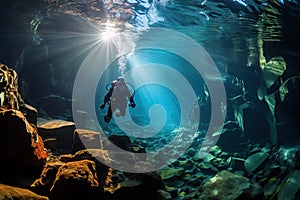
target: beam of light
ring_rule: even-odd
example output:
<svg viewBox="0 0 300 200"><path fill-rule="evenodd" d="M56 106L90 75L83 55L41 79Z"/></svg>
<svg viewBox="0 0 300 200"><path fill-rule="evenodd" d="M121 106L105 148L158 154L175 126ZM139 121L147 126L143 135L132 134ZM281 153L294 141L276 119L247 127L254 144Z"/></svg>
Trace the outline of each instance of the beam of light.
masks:
<svg viewBox="0 0 300 200"><path fill-rule="evenodd" d="M118 33L118 29L116 27L115 23L106 22L105 24L104 22L104 28L99 33L99 41L108 41L115 37Z"/></svg>
<svg viewBox="0 0 300 200"><path fill-rule="evenodd" d="M135 42L137 39L137 35L133 34L129 29L122 30L119 28L113 23L106 22L105 25L104 29L100 32L99 37L99 41L101 44L105 44L109 46L114 47L117 51L118 52L116 56L118 59L119 71L122 76L127 68L128 57L130 57L130 55L125 53L126 52L130 52L134 51L135 46Z"/></svg>
<svg viewBox="0 0 300 200"><path fill-rule="evenodd" d="M58 22L56 30L36 30L43 40L40 45L45 47L50 53L51 58L56 59L55 63L67 67L73 67L76 62L80 62L91 51L95 49L106 49L106 55L118 52L116 59L118 59L120 73L122 74L126 68L127 60L128 56L123 53L128 51L128 49L133 50L135 45L136 37L129 29L131 28L115 22L110 22L110 21L99 23L92 22L87 19L79 18L72 18L68 21L63 23ZM40 54L34 55L34 59L38 59L39 55L43 59L44 54ZM98 63L99 67L101 67L101 63Z"/></svg>
<svg viewBox="0 0 300 200"><path fill-rule="evenodd" d="M96 24L89 21L85 19L72 19L69 24L66 24L64 30L60 29L58 31L54 31L44 30L39 32L39 33L43 39L43 43L40 45L46 45L49 50L54 56L59 55L60 59L64 59L62 62L66 65L79 58L81 58L93 49L100 45L105 41L100 37L101 33L105 32L105 25L101 24ZM108 44L104 44L105 45L109 46Z"/></svg>
<svg viewBox="0 0 300 200"><path fill-rule="evenodd" d="M117 33L115 31L111 30L105 30L105 31L101 33L101 40L102 38L105 42L106 41L114 37L114 35L115 37Z"/></svg>

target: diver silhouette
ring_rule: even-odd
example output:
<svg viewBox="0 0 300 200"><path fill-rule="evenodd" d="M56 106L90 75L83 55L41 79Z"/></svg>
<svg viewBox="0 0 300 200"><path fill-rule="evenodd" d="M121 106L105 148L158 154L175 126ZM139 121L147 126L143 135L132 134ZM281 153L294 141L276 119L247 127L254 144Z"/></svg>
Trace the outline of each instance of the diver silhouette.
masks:
<svg viewBox="0 0 300 200"><path fill-rule="evenodd" d="M117 117L121 116L125 116L128 101L130 102L129 106L133 107L134 109L136 105L133 98L134 94L132 95L129 90L124 79L125 78L120 77L109 84L111 85L111 86L109 90L105 96L104 99L103 103L100 105L100 109L104 109L106 104L108 104L109 105L107 113L104 117L104 121L108 123L111 119L114 112L117 111L116 115Z"/></svg>

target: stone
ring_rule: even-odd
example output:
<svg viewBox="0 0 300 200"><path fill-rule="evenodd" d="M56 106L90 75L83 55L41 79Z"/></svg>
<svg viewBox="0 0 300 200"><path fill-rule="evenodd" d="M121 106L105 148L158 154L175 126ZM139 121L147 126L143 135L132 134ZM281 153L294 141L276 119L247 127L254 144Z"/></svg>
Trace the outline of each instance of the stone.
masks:
<svg viewBox="0 0 300 200"><path fill-rule="evenodd" d="M104 143L104 148L107 149L111 149L111 143L112 143L120 148L124 150L129 150L130 148L131 141L129 137L127 136L112 135L108 137L109 142Z"/></svg>
<svg viewBox="0 0 300 200"><path fill-rule="evenodd" d="M88 149L103 149L103 146L100 132L95 132L90 130L80 129L75 129L73 137L73 141L72 148L73 153L74 153L81 150Z"/></svg>
<svg viewBox="0 0 300 200"><path fill-rule="evenodd" d="M37 126L37 117L38 113L37 109L27 104L24 104L24 105L20 107L21 112L23 113L29 123L34 125Z"/></svg>
<svg viewBox="0 0 300 200"><path fill-rule="evenodd" d="M242 170L244 171L245 169L244 165L245 161L244 159L236 157L232 157L231 160L230 166L233 170L237 171Z"/></svg>
<svg viewBox="0 0 300 200"><path fill-rule="evenodd" d="M123 199L139 199L144 198L151 199L156 200L154 199L159 199L160 195L157 190L161 190L163 187L163 183L161 178L156 172L142 173L122 173L125 175L120 179L113 179L113 175L121 172L110 168L105 182L104 191L104 199L114 200Z"/></svg>
<svg viewBox="0 0 300 200"><path fill-rule="evenodd" d="M48 200L48 197L39 195L27 189L20 188L7 185L1 184L0 185L0 199L23 199L40 200Z"/></svg>
<svg viewBox="0 0 300 200"><path fill-rule="evenodd" d="M207 153L205 157L203 159L204 162L208 163L212 161L212 160L216 158L215 156L209 153Z"/></svg>
<svg viewBox="0 0 300 200"><path fill-rule="evenodd" d="M40 176L40 178L36 179L31 185L31 190L35 191L37 193L47 196L49 196L50 192L50 189L55 179L59 168L65 164L62 162L48 162L44 167L42 172Z"/></svg>
<svg viewBox="0 0 300 200"><path fill-rule="evenodd" d="M221 148L218 146L217 145L213 146L210 150L210 153L214 155L215 156L219 156L222 152Z"/></svg>
<svg viewBox="0 0 300 200"><path fill-rule="evenodd" d="M86 159L91 160L99 164L99 166L107 165L111 165L113 161L116 166L121 165L128 167L131 167L131 169L138 168L142 166L135 166L131 164L138 159L137 158L134 153L130 154L130 156L126 155L126 159L124 159L124 153L117 151L106 150L100 149L84 149L86 150L81 150L75 153L74 155L70 154L66 154L59 156L59 160L63 162L69 162L81 160Z"/></svg>
<svg viewBox="0 0 300 200"><path fill-rule="evenodd" d="M263 199L262 188L257 184L253 183L247 178L243 176L239 175L223 170L218 173L212 178L202 185L199 190L199 195L197 199L200 200L214 199L215 200L225 200L248 199Z"/></svg>
<svg viewBox="0 0 300 200"><path fill-rule="evenodd" d="M159 173L163 180L171 180L171 181L176 179L179 176L183 175L183 174L185 170L183 167L179 167L175 168L171 167L169 168L160 170Z"/></svg>
<svg viewBox="0 0 300 200"><path fill-rule="evenodd" d="M280 200L293 200L299 198L300 186L300 170L295 170L287 180L278 194L277 199Z"/></svg>
<svg viewBox="0 0 300 200"><path fill-rule="evenodd" d="M172 198L171 194L169 192L162 190L158 190L159 198L159 199L166 200L171 200Z"/></svg>
<svg viewBox="0 0 300 200"><path fill-rule="evenodd" d="M284 72L286 69L286 63L283 57L281 56L277 56L279 57L274 57L269 60L269 62L267 62L265 67L263 68L263 72L265 81L267 88L269 88L277 81L278 77L282 76Z"/></svg>
<svg viewBox="0 0 300 200"><path fill-rule="evenodd" d="M43 140L46 148L49 149L50 149L51 152L55 155L59 155L59 150L58 146L59 146L57 139L58 138L48 138Z"/></svg>
<svg viewBox="0 0 300 200"><path fill-rule="evenodd" d="M72 153L73 136L75 128L75 123L70 121L60 120L49 120L37 125L38 126L38 131L41 136L44 140L50 138L56 138L57 142L59 151L59 153Z"/></svg>
<svg viewBox="0 0 300 200"><path fill-rule="evenodd" d="M275 193L279 185L281 180L279 178L273 177L264 185L264 196L268 199L270 199Z"/></svg>
<svg viewBox="0 0 300 200"><path fill-rule="evenodd" d="M29 124L22 112L15 110L11 109L7 110L0 108L0 124L1 130L0 151L1 163L5 163L7 164L2 166L8 169L14 168L20 171L27 169L40 169L44 164L48 156L44 148L44 144L42 138L38 135L36 127Z"/></svg>
<svg viewBox="0 0 300 200"><path fill-rule="evenodd" d="M165 188L166 191L171 194L172 197L177 196L178 192L178 188L176 187L174 187L166 185Z"/></svg>
<svg viewBox="0 0 300 200"><path fill-rule="evenodd" d="M65 113L67 109L71 110L71 102L67 99L61 96L51 94L53 95L46 96L42 98L38 101L37 102L38 107L43 109L43 110L47 112L48 115L55 116L61 116Z"/></svg>
<svg viewBox="0 0 300 200"><path fill-rule="evenodd" d="M242 139L243 133L241 129L239 128L234 128L232 129L224 129L218 139L216 144L223 150L227 152L236 152L240 147L240 146Z"/></svg>
<svg viewBox="0 0 300 200"><path fill-rule="evenodd" d="M98 199L98 192L97 192L99 184L98 183L98 178L96 172L96 166L94 162L89 160L80 160L82 161L69 162L59 167L59 168L52 186L51 185L49 199L78 199L79 196L85 199Z"/></svg>
<svg viewBox="0 0 300 200"><path fill-rule="evenodd" d="M244 164L245 168L248 173L252 173L259 168L262 164L270 155L269 153L263 152L258 152L260 153L256 153L252 155L247 158Z"/></svg>
<svg viewBox="0 0 300 200"><path fill-rule="evenodd" d="M249 140L251 143L256 144L254 143L270 142L269 127L268 115L270 114L270 111L266 102L262 101L259 101L259 102L250 107L244 109L243 111L244 133L243 137L245 140ZM253 125L253 121L255 121L255 125Z"/></svg>
<svg viewBox="0 0 300 200"><path fill-rule="evenodd" d="M1 63L0 64L0 107L4 108L9 109L19 110L20 104L21 106L24 102L21 96L18 91L18 76L16 72L16 71Z"/></svg>

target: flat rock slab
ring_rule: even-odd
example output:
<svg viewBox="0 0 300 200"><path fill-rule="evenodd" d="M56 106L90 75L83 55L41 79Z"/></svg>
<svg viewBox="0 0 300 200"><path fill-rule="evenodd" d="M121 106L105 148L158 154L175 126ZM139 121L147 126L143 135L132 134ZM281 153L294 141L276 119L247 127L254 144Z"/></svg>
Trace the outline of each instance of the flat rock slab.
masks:
<svg viewBox="0 0 300 200"><path fill-rule="evenodd" d="M48 120L50 121L45 121L39 124L38 127L38 132L44 140L51 138L55 138L57 142L58 146L57 147L57 151L61 153L72 153L73 136L75 128L75 123L71 121L57 120Z"/></svg>
<svg viewBox="0 0 300 200"><path fill-rule="evenodd" d="M80 150L89 149L103 149L103 146L100 132L90 131L92 130L79 129L75 129L73 139L73 143L72 147L73 153L74 153Z"/></svg>
<svg viewBox="0 0 300 200"><path fill-rule="evenodd" d="M60 120L48 120L50 121L45 121L39 124L38 127L40 129L57 129L65 127L71 127L75 126L75 123L70 121Z"/></svg>
<svg viewBox="0 0 300 200"><path fill-rule="evenodd" d="M201 195L196 200L205 200L209 199L220 200L224 200L247 199L262 199L262 191L260 186L251 182L248 178L242 176L228 171L223 170L218 173L212 178L200 187L199 194Z"/></svg>
<svg viewBox="0 0 300 200"><path fill-rule="evenodd" d="M0 199L23 199L40 200L48 200L48 197L42 196L35 193L27 189L20 188L6 185L2 184L0 184Z"/></svg>
<svg viewBox="0 0 300 200"><path fill-rule="evenodd" d="M264 161L270 156L270 154L266 152L258 152L260 153L256 153L252 155L247 158L244 164L245 168L246 169L248 173L252 173L259 168Z"/></svg>

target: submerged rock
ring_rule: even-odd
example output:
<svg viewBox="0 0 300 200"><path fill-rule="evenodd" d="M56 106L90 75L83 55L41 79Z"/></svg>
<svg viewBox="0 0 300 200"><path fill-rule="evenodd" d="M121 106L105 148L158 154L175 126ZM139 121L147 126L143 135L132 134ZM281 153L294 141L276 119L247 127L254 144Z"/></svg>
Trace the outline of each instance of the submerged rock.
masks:
<svg viewBox="0 0 300 200"><path fill-rule="evenodd" d="M96 171L96 166L94 162L89 160L80 160L82 161L70 162L65 164L60 167L59 168L52 186L50 190L50 199L77 199L80 197L87 199L97 199L97 189L99 185L97 176Z"/></svg>
<svg viewBox="0 0 300 200"><path fill-rule="evenodd" d="M22 171L24 167L25 168L30 169L41 168L45 161L47 157L47 153L44 148L44 144L42 138L39 136L36 128L28 123L24 115L19 111L15 110L11 110L0 109L0 122L1 132L0 151L1 163L6 163L5 165L6 169L15 168Z"/></svg>
<svg viewBox="0 0 300 200"><path fill-rule="evenodd" d="M44 123L38 125L38 131L42 138L45 139L52 138L56 138L58 146L59 152L60 153L72 153L73 136L75 128L75 123L73 122L61 120L49 120L49 121L42 122Z"/></svg>
<svg viewBox="0 0 300 200"><path fill-rule="evenodd" d="M276 191L279 185L281 180L278 178L274 177L270 179L264 186L264 195L267 199L272 198L272 196L275 192L276 194Z"/></svg>
<svg viewBox="0 0 300 200"><path fill-rule="evenodd" d="M37 105L49 114L49 115L54 116L61 116L65 114L66 112L66 110L71 110L71 100L65 98L58 95L50 95L44 97L39 100L37 100Z"/></svg>
<svg viewBox="0 0 300 200"><path fill-rule="evenodd" d="M36 126L37 126L37 119L38 113L37 109L27 104L24 104L20 109L26 118L28 122Z"/></svg>
<svg viewBox="0 0 300 200"><path fill-rule="evenodd" d="M228 128L224 128L218 139L216 144L223 150L229 152L235 152L239 149L241 149L242 138L243 134L241 127L240 129L237 125Z"/></svg>
<svg viewBox="0 0 300 200"><path fill-rule="evenodd" d="M133 174L135 173L124 173L110 168L108 174L106 178L105 185L103 189L104 191L104 199L110 200L129 199L143 199L143 198L156 200L160 198L161 196L158 190L163 188L163 183L161 178L158 174L154 172L141 174L139 173ZM117 176L115 175L120 174Z"/></svg>
<svg viewBox="0 0 300 200"><path fill-rule="evenodd" d="M261 152L254 154L248 157L245 162L244 164L245 168L246 169L248 173L252 173L259 168L264 161L270 156L270 154L265 152Z"/></svg>
<svg viewBox="0 0 300 200"><path fill-rule="evenodd" d="M209 199L220 200L224 200L247 199L262 199L263 197L262 190L260 186L251 182L248 178L223 170L216 175L208 181L201 187L199 191L200 195L197 200L205 200Z"/></svg>
<svg viewBox="0 0 300 200"><path fill-rule="evenodd" d="M42 200L48 200L48 197L39 195L27 189L20 188L6 185L2 184L0 184L0 199L20 199Z"/></svg>
<svg viewBox="0 0 300 200"><path fill-rule="evenodd" d="M20 95L18 91L18 76L16 72L16 71L1 63L0 64L0 107L2 107L8 109L12 109L19 110L20 107L24 102Z"/></svg>
<svg viewBox="0 0 300 200"><path fill-rule="evenodd" d="M74 155L70 154L66 154L62 155L55 161L47 163L39 179L36 179L32 185L32 190L44 195L48 196L52 199L78 199L77 197L83 197L86 199L104 199L108 200L131 199L139 199L143 198L158 199L161 195L157 192L164 186L161 178L156 172L146 173L130 173L124 172L107 167L103 161L104 159L108 164L113 161L118 162L119 165L125 164L132 165L132 159L136 159L133 154L128 163L124 163L121 158L125 156L121 153L100 149L87 149L76 152ZM143 167L141 166L131 166L134 167Z"/></svg>
<svg viewBox="0 0 300 200"><path fill-rule="evenodd" d="M50 190L51 187L56 177L58 170L64 163L62 162L48 162L44 167L44 168L40 176L41 177L37 179L32 183L31 188L34 191L40 194L47 196L49 196Z"/></svg>
<svg viewBox="0 0 300 200"><path fill-rule="evenodd" d="M288 179L283 186L277 197L278 200L292 200L297 199L299 198L300 188L300 172L299 170L295 170Z"/></svg>
<svg viewBox="0 0 300 200"><path fill-rule="evenodd" d="M72 150L74 153L80 150L89 149L103 149L103 146L100 132L95 132L90 130L80 129L76 129L74 132L73 141Z"/></svg>

